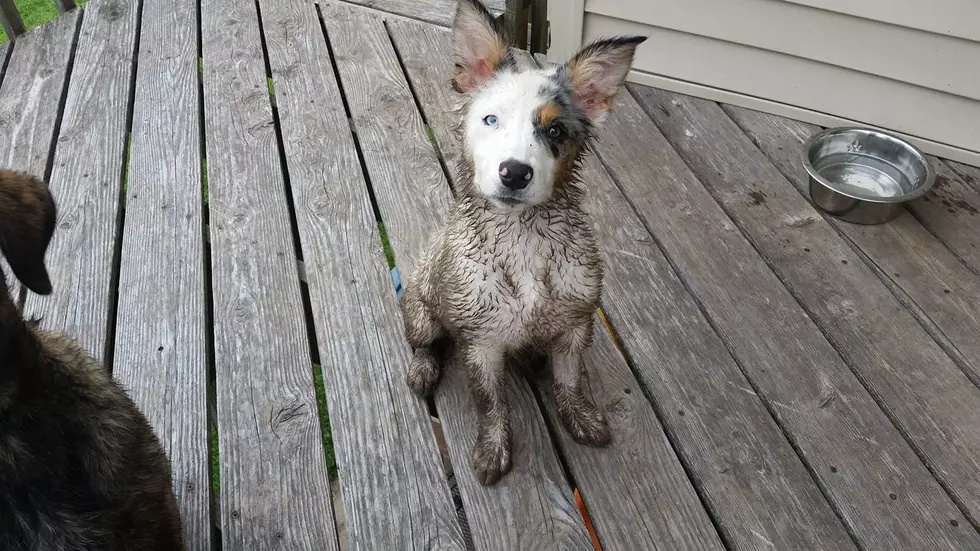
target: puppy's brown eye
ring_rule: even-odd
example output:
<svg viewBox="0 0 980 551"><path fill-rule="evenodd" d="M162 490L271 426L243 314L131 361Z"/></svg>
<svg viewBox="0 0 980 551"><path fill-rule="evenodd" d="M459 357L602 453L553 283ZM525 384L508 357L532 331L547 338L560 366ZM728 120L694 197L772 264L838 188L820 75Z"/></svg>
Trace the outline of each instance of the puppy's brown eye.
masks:
<svg viewBox="0 0 980 551"><path fill-rule="evenodd" d="M556 126L551 126L548 130L548 136L553 139L558 138L562 135L562 131L560 127Z"/></svg>

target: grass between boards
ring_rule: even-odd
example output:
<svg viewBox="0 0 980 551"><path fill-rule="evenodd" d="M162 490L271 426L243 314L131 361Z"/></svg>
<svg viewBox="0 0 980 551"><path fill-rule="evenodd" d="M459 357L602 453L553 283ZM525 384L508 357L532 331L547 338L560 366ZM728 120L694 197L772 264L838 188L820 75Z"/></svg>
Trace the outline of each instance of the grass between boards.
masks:
<svg viewBox="0 0 980 551"><path fill-rule="evenodd" d="M389 269L394 268L395 266L395 260L386 229L382 221L378 221L378 225L380 237L388 265Z"/></svg>
<svg viewBox="0 0 980 551"><path fill-rule="evenodd" d="M336 473L337 467L332 441L332 434L330 425L325 393L322 368L320 364L314 362L313 366L314 382L319 419L322 432L323 446L326 461L329 474L332 476Z"/></svg>
<svg viewBox="0 0 980 551"><path fill-rule="evenodd" d="M323 378L322 368L320 364L312 364L318 416L322 432L322 443L329 475L334 476L337 470L337 466L332 441L332 434L329 421ZM210 461L212 488L214 495L220 495L220 465L218 449L218 432L212 428L210 432Z"/></svg>
<svg viewBox="0 0 980 551"><path fill-rule="evenodd" d="M128 182L131 157L132 133L128 131L127 136L125 158L125 163L123 177L123 192L125 195L128 191Z"/></svg>
<svg viewBox="0 0 980 551"><path fill-rule="evenodd" d="M314 380L319 418L322 430L324 450L329 473L333 475L336 471L336 461L333 449L321 366L313 363ZM58 16L57 7L49 0L15 0L15 4L27 29L34 28L51 20ZM211 429L209 433L211 451L210 456L210 465L212 477L212 488L215 494L220 494L220 465L218 449L218 431ZM126 156L123 179L124 194L127 190L131 155L131 135L127 135ZM203 200L206 205L209 201L207 167L207 160L202 158L202 174ZM393 254L383 225L379 223L383 245L389 265L393 266ZM8 38L5 32L0 28L0 43L6 42ZM268 79L269 95L275 95L272 79ZM80 7L85 6L87 0L75 0ZM203 59L199 59L199 71L203 73Z"/></svg>
<svg viewBox="0 0 980 551"><path fill-rule="evenodd" d="M51 0L15 0L14 3L24 23L25 29L31 29L47 22L55 18L58 14L57 8ZM4 30L0 27L0 43L7 42L8 38ZM86 0L76 0L77 4L82 7L86 5Z"/></svg>
<svg viewBox="0 0 980 551"><path fill-rule="evenodd" d="M210 448L210 458L211 480L213 495L217 496L220 495L220 476L219 445L218 432L214 426L209 426Z"/></svg>
<svg viewBox="0 0 980 551"><path fill-rule="evenodd" d="M208 183L207 162L206 158L202 158L202 187L203 201L204 205L209 205L209 190Z"/></svg>

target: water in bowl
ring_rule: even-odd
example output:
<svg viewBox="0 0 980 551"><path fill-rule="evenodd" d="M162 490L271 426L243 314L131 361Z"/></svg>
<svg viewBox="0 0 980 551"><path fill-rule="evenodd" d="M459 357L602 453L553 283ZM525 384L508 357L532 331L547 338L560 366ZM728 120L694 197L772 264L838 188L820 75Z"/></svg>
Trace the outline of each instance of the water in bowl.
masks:
<svg viewBox="0 0 980 551"><path fill-rule="evenodd" d="M889 163L875 157L850 153L842 153L824 158L817 169L820 175L833 184L836 190L848 195L860 198L885 199L903 195L911 189L911 185L901 172Z"/></svg>

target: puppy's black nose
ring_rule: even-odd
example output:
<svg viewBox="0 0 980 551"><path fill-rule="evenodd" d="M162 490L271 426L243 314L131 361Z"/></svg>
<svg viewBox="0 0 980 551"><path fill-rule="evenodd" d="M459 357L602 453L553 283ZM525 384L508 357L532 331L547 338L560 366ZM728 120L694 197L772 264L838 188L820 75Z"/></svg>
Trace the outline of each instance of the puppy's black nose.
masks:
<svg viewBox="0 0 980 551"><path fill-rule="evenodd" d="M533 178L533 169L528 165L515 160L508 160L501 163L499 167L499 173L502 184L506 187L512 190L519 190L528 186Z"/></svg>

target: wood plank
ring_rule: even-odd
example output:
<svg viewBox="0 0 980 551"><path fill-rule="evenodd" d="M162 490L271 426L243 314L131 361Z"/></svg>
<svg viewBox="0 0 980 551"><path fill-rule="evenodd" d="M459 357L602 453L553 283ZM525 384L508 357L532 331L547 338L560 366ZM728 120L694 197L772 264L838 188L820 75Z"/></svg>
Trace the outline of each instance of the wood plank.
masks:
<svg viewBox="0 0 980 551"><path fill-rule="evenodd" d="M47 265L55 291L49 298L29 294L25 304L25 315L41 319L44 328L65 333L75 339L100 362L107 358L109 344L108 333L114 293L113 267L120 214L122 176L125 162L133 60L138 25L139 5L119 0L93 0L83 17L49 183L58 206L59 223L47 253Z"/></svg>
<svg viewBox="0 0 980 551"><path fill-rule="evenodd" d="M0 91L0 149L4 155L3 166L12 170L23 171L44 177L51 154L61 101L65 92L65 83L81 12L72 12L59 17L28 32L19 38L9 61Z"/></svg>
<svg viewBox="0 0 980 551"><path fill-rule="evenodd" d="M345 2L357 6L361 6L395 14L441 26L447 27L451 25L455 15L458 0L342 0ZM493 15L499 15L505 12L505 0L482 0Z"/></svg>
<svg viewBox="0 0 980 551"><path fill-rule="evenodd" d="M963 177L939 159L929 158L930 163L936 171L936 179L933 189L926 195L908 205L908 209L920 223L951 249L961 260L973 269L975 273L980 274L980 233L976 229L980 219L980 193L968 184Z"/></svg>
<svg viewBox="0 0 980 551"><path fill-rule="evenodd" d="M121 288L117 310L113 373L147 417L168 453L173 471L173 482L182 518L187 550L211 550L210 473L207 403L208 344L204 253L197 39L197 1L179 0L172 2L146 2L143 10L133 109L133 120L119 278Z"/></svg>
<svg viewBox="0 0 980 551"><path fill-rule="evenodd" d="M980 393L957 366L825 219L801 196L716 103L648 88L635 88L638 97L659 128L732 219L766 257L774 270L816 321L867 388L954 498L965 506L971 519L980 518ZM924 511L939 526L950 522L940 511ZM896 491L896 499L909 499Z"/></svg>
<svg viewBox="0 0 980 551"><path fill-rule="evenodd" d="M443 219L451 199L448 183L432 147L382 20L373 14L335 4L324 5L324 20L373 190L401 273L410 274L424 246ZM526 382L513 378L510 391L514 440L512 471L490 491L477 482L470 467L471 450L476 436L476 413L465 384L465 373L448 369L435 397L476 548L495 549L550 548L592 548L556 455L548 439L547 427Z"/></svg>
<svg viewBox="0 0 980 551"><path fill-rule="evenodd" d="M592 396L607 415L615 438L611 447L599 450L576 445L563 428L548 384L540 385L547 414L557 437L566 463L577 483L603 545L615 549L715 549L721 545L713 527L671 446L650 403L644 398L641 388L604 326L598 325L592 354L587 361ZM453 134L458 120L453 108L458 96L444 84L452 69L452 39L449 31L407 22L388 22L391 35L422 108L426 115L442 154L452 167L461 154L460 144ZM534 64L524 51L520 58L527 65Z"/></svg>
<svg viewBox="0 0 980 551"><path fill-rule="evenodd" d="M854 548L840 521L727 350L628 201L598 160L589 156L583 168L583 180L588 182L599 240L607 256L603 305L648 392L653 395L677 446L728 544L746 548L771 547L776 549L833 548ZM602 133L618 131L611 127Z"/></svg>
<svg viewBox="0 0 980 551"><path fill-rule="evenodd" d="M980 301L980 280L941 243L911 216L906 214L887 224L872 226L861 226L843 223L829 217L830 222L863 252L888 285L893 289L946 350L965 370L975 384L980 384ZM802 144L818 127L789 119L727 105L723 107L790 182L808 196L808 179L799 161L798 151Z"/></svg>
<svg viewBox="0 0 980 551"><path fill-rule="evenodd" d="M290 183L304 259L342 489L349 543L354 549L462 549L466 547L425 403L415 398L405 382L404 368L410 363L411 352L404 337L400 315L368 191L348 122L315 5L302 0L262 0L260 7L282 131Z"/></svg>
<svg viewBox="0 0 980 551"><path fill-rule="evenodd" d="M11 54L11 43L4 44L0 57L0 66L10 57L0 90L0 151L6 152L2 167L44 177L52 154L59 113L64 95L67 74L81 17L79 12L73 12L32 30L18 38L16 51ZM12 275L7 281L9 290L16 301L24 287ZM12 274L5 261L0 259L0 267L4 274Z"/></svg>
<svg viewBox="0 0 980 551"><path fill-rule="evenodd" d="M201 3L206 151L209 190L211 261L221 493L222 549L335 549L337 545L328 475L318 418L309 346L285 186L271 107L255 3L230 0L205 0Z"/></svg>
<svg viewBox="0 0 980 551"><path fill-rule="evenodd" d="M664 138L632 96L625 95L610 119L607 137L598 147L604 162L714 324L757 391L794 443L799 452L860 545L906 549L942 547L960 548L975 544L977 534L965 528L965 519L953 528L948 519L963 519L959 511L817 327ZM889 500L891 493L907 496L907 500Z"/></svg>
<svg viewBox="0 0 980 551"><path fill-rule="evenodd" d="M968 184L974 189L974 191L980 192L980 167L968 165L952 161L946 160L945 163L951 168Z"/></svg>

